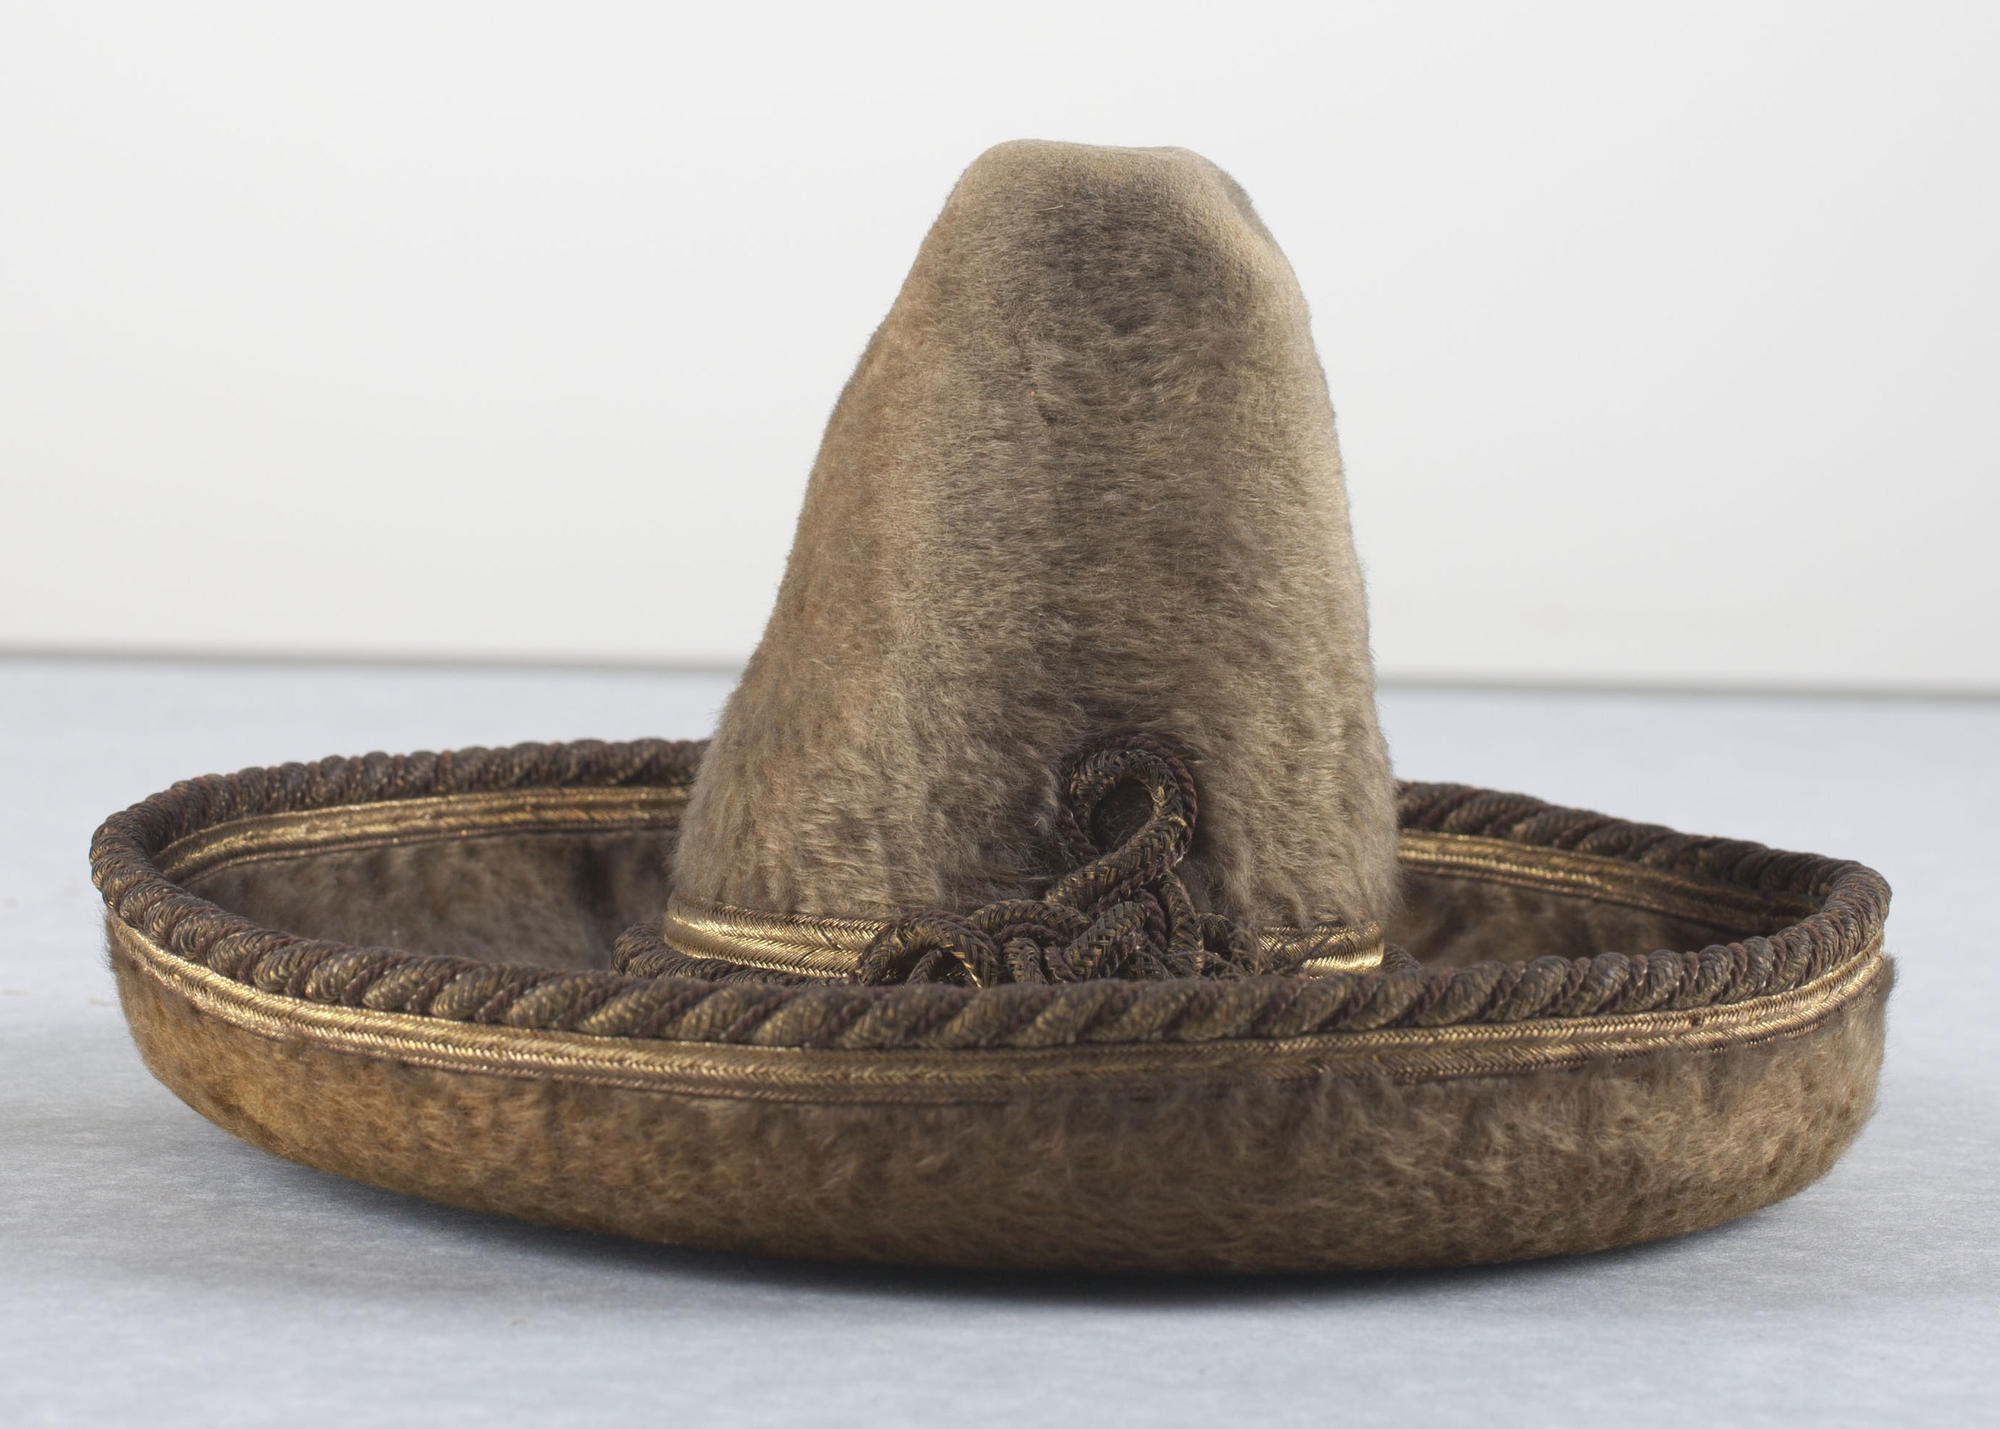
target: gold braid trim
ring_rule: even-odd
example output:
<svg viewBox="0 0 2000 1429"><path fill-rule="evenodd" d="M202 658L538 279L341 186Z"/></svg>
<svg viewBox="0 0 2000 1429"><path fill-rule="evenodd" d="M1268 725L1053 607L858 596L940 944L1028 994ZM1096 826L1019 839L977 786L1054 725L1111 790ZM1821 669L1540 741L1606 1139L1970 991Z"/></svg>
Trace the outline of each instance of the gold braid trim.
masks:
<svg viewBox="0 0 2000 1429"><path fill-rule="evenodd" d="M854 981L864 952L893 925L885 920L758 912L674 896L668 903L660 941L688 958L832 981ZM1385 952L1381 925L1322 924L1303 929L1265 924L1255 933L1270 970L1317 976L1337 972L1367 972L1379 969Z"/></svg>

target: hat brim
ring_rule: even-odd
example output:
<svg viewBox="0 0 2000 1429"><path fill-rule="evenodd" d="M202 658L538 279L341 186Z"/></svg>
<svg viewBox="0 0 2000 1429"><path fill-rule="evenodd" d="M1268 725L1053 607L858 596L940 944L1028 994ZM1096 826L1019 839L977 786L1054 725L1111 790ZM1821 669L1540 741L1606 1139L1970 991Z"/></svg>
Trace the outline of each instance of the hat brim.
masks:
<svg viewBox="0 0 2000 1429"><path fill-rule="evenodd" d="M993 988L809 986L622 976L608 969L620 928L656 918L668 895L665 862L702 746L642 741L329 761L187 782L108 820L92 849L123 1006L146 1064L191 1107L259 1147L357 1180L482 1211L678 1244L794 1256L962 1266L1267 1271L1479 1263L1597 1250L1705 1228L1786 1197L1822 1174L1858 1132L1873 1103L1891 966L1881 947L1887 885L1862 866L1687 835L1456 786L1404 786L1406 909L1387 931L1420 965L1367 974Z"/></svg>

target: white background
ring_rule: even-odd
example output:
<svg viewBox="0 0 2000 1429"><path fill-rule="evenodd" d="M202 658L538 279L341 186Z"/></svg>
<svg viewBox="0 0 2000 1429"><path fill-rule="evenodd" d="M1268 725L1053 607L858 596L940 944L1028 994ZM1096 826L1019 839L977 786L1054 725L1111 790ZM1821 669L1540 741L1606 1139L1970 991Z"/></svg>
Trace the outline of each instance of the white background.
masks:
<svg viewBox="0 0 2000 1429"><path fill-rule="evenodd" d="M1382 669L1392 677L2000 690L1996 392L2000 392L2000 8L1989 4L1043 5L997 6L6 5L0 22L0 647L733 662L753 645L778 577L821 422L958 170L990 142L1020 136L1199 148L1245 183L1302 277L1340 417Z"/></svg>

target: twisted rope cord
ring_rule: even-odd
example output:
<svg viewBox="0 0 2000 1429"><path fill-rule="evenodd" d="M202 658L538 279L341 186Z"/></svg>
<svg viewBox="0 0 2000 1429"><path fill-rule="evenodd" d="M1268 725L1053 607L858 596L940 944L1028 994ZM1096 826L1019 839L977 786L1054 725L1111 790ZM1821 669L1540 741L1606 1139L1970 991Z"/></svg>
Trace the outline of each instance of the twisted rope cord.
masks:
<svg viewBox="0 0 2000 1429"><path fill-rule="evenodd" d="M577 787L682 787L692 782L706 744L653 741L618 744L587 742L298 763L182 782L107 820L93 840L92 873L111 915L173 955L265 992L321 1003L471 1022L609 1036L781 1047L971 1049L1160 1041L1179 1043L1696 1009L1788 992L1858 957L1883 928L1890 891L1879 875L1859 864L1625 822L1520 796L1439 783L1402 786L1403 828L1499 839L1600 855L1777 898L1809 898L1817 910L1777 933L1686 952L1611 953L1432 969L1393 955L1378 973L1005 984L988 988L929 983L893 986L808 985L707 975L566 971L360 947L268 930L175 886L152 861L171 842L226 820L355 803L509 789ZM617 953L627 969L676 957L648 927L622 937Z"/></svg>
<svg viewBox="0 0 2000 1429"><path fill-rule="evenodd" d="M1253 926L1197 910L1175 869L1191 848L1198 812L1196 785L1185 763L1171 748L1146 736L1127 736L1098 745L1069 763L1057 816L1057 836L1074 867L1055 881L1040 900L1002 900L963 915L938 910L912 914L891 922L862 955L855 981L871 985L932 982L988 987L1004 984L1076 983L1101 978L1239 977L1265 971L1265 958ZM1148 807L1139 828L1108 849L1099 844L1099 821L1111 796L1122 787L1143 791Z"/></svg>

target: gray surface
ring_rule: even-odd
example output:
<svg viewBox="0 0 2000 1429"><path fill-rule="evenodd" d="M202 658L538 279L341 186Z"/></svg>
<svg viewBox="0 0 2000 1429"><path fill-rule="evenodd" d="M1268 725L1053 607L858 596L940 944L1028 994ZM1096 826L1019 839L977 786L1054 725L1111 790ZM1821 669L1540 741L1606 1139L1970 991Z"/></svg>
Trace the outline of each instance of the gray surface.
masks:
<svg viewBox="0 0 2000 1429"><path fill-rule="evenodd" d="M1619 1254L1468 1273L1194 1282L947 1276L765 1263L546 1231L426 1205L299 1168L233 1141L152 1082L132 1051L113 1000L84 854L99 817L183 775L337 752L550 738L704 733L727 685L717 676L0 662L0 919L0 1421L41 1422L571 1424L618 1416L665 1422L1403 1422L1428 1424L1967 1423L1991 1416L1996 1330L1996 971L2000 704L1398 690L1385 695L1385 717L1403 774L1478 782L1642 818L1859 858L1885 870L1897 890L1890 944L1902 959L1879 1114L1829 1178L1789 1202L1712 1233Z"/></svg>

